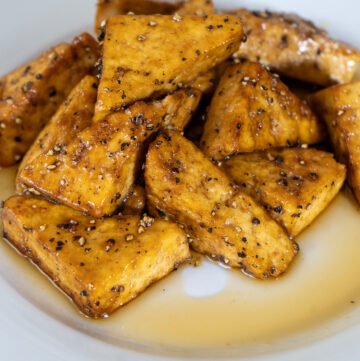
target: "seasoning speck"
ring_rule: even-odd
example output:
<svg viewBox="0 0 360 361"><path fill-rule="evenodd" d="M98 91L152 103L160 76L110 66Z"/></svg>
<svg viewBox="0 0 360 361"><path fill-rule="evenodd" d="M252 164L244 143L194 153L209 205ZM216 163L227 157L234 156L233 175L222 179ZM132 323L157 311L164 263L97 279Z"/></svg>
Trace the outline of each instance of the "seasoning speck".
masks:
<svg viewBox="0 0 360 361"><path fill-rule="evenodd" d="M137 40L142 42L146 40L146 36L142 34L140 34L137 38Z"/></svg>
<svg viewBox="0 0 360 361"><path fill-rule="evenodd" d="M127 235L125 237L126 242L127 241L132 241L134 238L135 237L131 234Z"/></svg>
<svg viewBox="0 0 360 361"><path fill-rule="evenodd" d="M78 241L79 244L82 248L86 243L86 239L84 237L80 237Z"/></svg>

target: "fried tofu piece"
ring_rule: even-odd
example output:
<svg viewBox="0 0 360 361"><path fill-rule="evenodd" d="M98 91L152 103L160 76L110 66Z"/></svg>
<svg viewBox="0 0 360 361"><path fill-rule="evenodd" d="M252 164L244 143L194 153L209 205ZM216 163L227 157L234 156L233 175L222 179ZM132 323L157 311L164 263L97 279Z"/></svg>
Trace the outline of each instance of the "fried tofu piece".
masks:
<svg viewBox="0 0 360 361"><path fill-rule="evenodd" d="M42 199L26 196L15 196L6 201L2 214L5 236L22 254L28 258L52 279L54 283L70 297L83 314L95 318L106 317L119 308L135 298L153 283L164 277L190 257L189 247L185 236L177 225L163 220L155 220L149 217L128 216L94 220L65 206L54 204Z"/></svg>
<svg viewBox="0 0 360 361"><path fill-rule="evenodd" d="M181 2L175 3L166 2L162 1L142 0L99 0L97 6L96 18L95 23L95 31L98 32L101 27L101 24L105 21L110 17L118 15L125 15L129 13L129 12L140 15L146 15L159 14L168 15L172 14L178 10L181 5Z"/></svg>
<svg viewBox="0 0 360 361"><path fill-rule="evenodd" d="M313 222L316 217L326 208L340 190L345 180L346 170L344 166L335 161L332 154L314 149L290 148L292 149L269 150L262 152L238 155L223 163L224 169L228 174L245 192L251 196L269 212L273 218L287 230L290 236L294 237Z"/></svg>
<svg viewBox="0 0 360 361"><path fill-rule="evenodd" d="M125 215L140 215L143 213L146 203L146 196L144 187L143 187L139 185L135 185L124 201L123 207L121 209L121 213Z"/></svg>
<svg viewBox="0 0 360 361"><path fill-rule="evenodd" d="M206 155L215 159L220 159L233 154L258 150L263 150L268 148L288 146L298 144L312 144L322 141L326 133L325 129L316 118L307 104L292 94L277 76L269 72L260 64L249 62L230 65L226 70L221 79L211 103L201 142L201 147Z"/></svg>
<svg viewBox="0 0 360 361"><path fill-rule="evenodd" d="M19 177L19 181L51 198L96 217L112 214L121 204L122 200L127 196L134 183L142 154L144 143L152 133L160 127L162 118L167 114L159 102L149 104L138 102L132 106L128 112L119 112L111 115L103 121L95 123L78 134L76 138L55 154L42 154L24 168Z"/></svg>
<svg viewBox="0 0 360 361"><path fill-rule="evenodd" d="M4 77L3 83L2 98L0 102L0 166L11 166L20 160L34 141L41 129L50 119L78 82L93 69L98 56L98 44L89 34L85 33L78 37L70 44L61 44L46 52L30 63L21 67Z"/></svg>
<svg viewBox="0 0 360 361"><path fill-rule="evenodd" d="M351 81L355 76L360 64L360 54L358 50L345 43L332 39L325 31L316 27L312 22L305 20L294 14L274 13L267 11L257 12L251 12L245 9L240 9L232 13L240 17L244 27L244 31L247 36L247 42L241 45L239 49L233 56L259 62L287 76L312 83L325 86L337 83L345 83Z"/></svg>
<svg viewBox="0 0 360 361"><path fill-rule="evenodd" d="M172 103L166 98L161 101L153 101L149 103L137 102L123 112L114 113L102 121L96 122L78 133L76 137L67 144L63 144L59 151L42 154L24 168L18 178L19 182L24 183L30 191L39 192L48 197L96 217L113 214L132 189L144 156L144 150L147 141L151 135L163 126L163 119L169 119L170 124L175 113Z"/></svg>
<svg viewBox="0 0 360 361"><path fill-rule="evenodd" d="M211 15L206 18L195 16L164 16L159 15L147 16L120 16L109 18L106 25L106 34L104 39L102 69L95 115L96 120L101 119L108 114L138 100L146 99L153 95L158 96L174 90L192 81L229 57L239 45L242 34L242 29L239 19L231 16Z"/></svg>
<svg viewBox="0 0 360 361"><path fill-rule="evenodd" d="M96 77L88 75L84 77L76 87L72 91L66 101L62 104L54 115L41 132L23 159L18 172L19 175L25 166L29 164L33 161L40 155L47 152L56 153L62 149L82 130L91 125L94 112L97 93L97 88L98 82ZM17 182L18 191L21 191L22 187L21 183Z"/></svg>
<svg viewBox="0 0 360 361"><path fill-rule="evenodd" d="M339 85L324 89L310 96L309 100L312 107L326 123L334 151L338 160L347 165L347 181L353 192L356 199L360 204L360 81L343 85Z"/></svg>
<svg viewBox="0 0 360 361"><path fill-rule="evenodd" d="M191 119L197 108L200 102L202 95L201 91L191 88L187 90L180 90L164 98L163 104L167 109L167 117L163 121L163 128L179 131L182 132Z"/></svg>
<svg viewBox="0 0 360 361"><path fill-rule="evenodd" d="M212 0L188 0L178 9L177 13L182 16L186 15L207 16L214 13L214 5Z"/></svg>
<svg viewBox="0 0 360 361"><path fill-rule="evenodd" d="M146 159L145 180L148 205L161 216L165 216L182 224L191 239L191 246L196 251L210 256L229 266L240 268L244 272L257 278L277 277L286 270L298 251L298 246L290 240L283 229L268 215L264 209L245 193L235 191L225 173L211 162L189 141L176 132L172 132L159 136L151 145Z"/></svg>
<svg viewBox="0 0 360 361"><path fill-rule="evenodd" d="M217 73L215 69L215 67L207 72L198 76L194 81L190 83L191 88L194 89L198 90L205 94L212 94L214 90L216 81L217 79Z"/></svg>

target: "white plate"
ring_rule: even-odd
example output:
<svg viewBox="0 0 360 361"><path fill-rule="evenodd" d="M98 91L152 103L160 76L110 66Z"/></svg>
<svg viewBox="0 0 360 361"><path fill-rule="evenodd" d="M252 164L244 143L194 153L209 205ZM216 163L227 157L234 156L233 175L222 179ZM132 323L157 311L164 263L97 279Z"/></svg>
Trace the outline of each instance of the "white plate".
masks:
<svg viewBox="0 0 360 361"><path fill-rule="evenodd" d="M278 281L260 282L250 280L236 273L205 262L198 268L185 267L148 291L138 299L106 321L91 321L80 316L70 302L51 286L48 281L4 243L0 242L0 360L68 361L117 360L205 359L226 358L235 360L320 361L360 359L360 308L356 306L360 300L360 264L359 260L360 240L357 231L359 212L351 197L343 193L300 239L302 251L288 275ZM0 73L4 74L58 41L67 40L83 30L91 30L95 9L94 2L87 0L34 0L2 1L0 17L1 48ZM359 3L354 0L331 1L325 0L272 0L225 0L216 2L218 6L227 7L245 6L297 12L327 28L331 34L360 47L358 32ZM7 183L12 183L11 176L6 176L10 171L0 171L0 192L6 192Z"/></svg>

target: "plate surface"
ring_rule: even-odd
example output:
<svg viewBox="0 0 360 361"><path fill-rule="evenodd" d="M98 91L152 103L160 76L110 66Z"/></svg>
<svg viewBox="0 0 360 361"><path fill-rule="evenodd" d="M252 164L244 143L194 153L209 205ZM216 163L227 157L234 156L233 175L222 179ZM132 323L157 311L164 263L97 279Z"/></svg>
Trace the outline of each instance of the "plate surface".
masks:
<svg viewBox="0 0 360 361"><path fill-rule="evenodd" d="M0 241L0 352L2 360L57 361L127 360L216 359L285 361L321 360L351 361L360 359L360 309L358 305L360 301L360 236L357 229L360 212L348 193L343 192L309 230L302 234L299 241L302 251L288 275L278 281L266 282L254 281L205 261L197 268L185 267L158 284L107 321L90 321L79 315L71 304L38 272L5 243ZM85 29L91 32L95 8L94 0L46 0L29 1L21 0L3 2L0 15L1 45L0 74L4 74L59 41L68 40ZM360 3L354 0L343 0L338 2L303 0L226 0L216 2L219 8L232 8L239 6L262 9L292 11L313 20L328 30L330 34L360 47L357 28ZM15 169L0 170L0 199L12 193Z"/></svg>

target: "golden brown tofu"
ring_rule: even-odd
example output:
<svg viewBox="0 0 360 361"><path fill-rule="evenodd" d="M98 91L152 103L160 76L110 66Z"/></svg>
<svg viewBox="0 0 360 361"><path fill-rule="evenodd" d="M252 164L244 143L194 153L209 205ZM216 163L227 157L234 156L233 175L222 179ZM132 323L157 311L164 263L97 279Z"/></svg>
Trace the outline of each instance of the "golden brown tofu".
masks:
<svg viewBox="0 0 360 361"><path fill-rule="evenodd" d="M201 91L203 93L211 95L214 91L215 85L217 78L217 73L215 69L215 67L207 72L198 76L194 81L190 83L191 88Z"/></svg>
<svg viewBox="0 0 360 361"><path fill-rule="evenodd" d="M163 128L179 131L183 131L186 126L191 119L197 108L201 99L202 93L196 89L191 88L178 91L165 97L163 102L165 107L167 108L167 117L163 121Z"/></svg>
<svg viewBox="0 0 360 361"><path fill-rule="evenodd" d="M142 156L144 143L152 133L159 129L162 118L166 115L166 111L160 102L147 103L137 102L125 112L114 113L104 120L93 124L81 132L56 154L42 154L24 168L18 178L20 182L24 183L30 190L34 189L46 196L96 217L112 214L121 204L122 200L127 196L135 180Z"/></svg>
<svg viewBox="0 0 360 361"><path fill-rule="evenodd" d="M74 302L83 314L94 318L105 317L135 298L149 286L168 274L182 263L190 258L189 247L185 236L179 227L172 223L147 217L127 216L95 220L65 206L54 204L42 199L25 196L15 196L6 201L3 211L3 221L5 236L23 255L27 257L57 284Z"/></svg>
<svg viewBox="0 0 360 361"><path fill-rule="evenodd" d="M277 277L286 270L296 254L298 249L297 245L289 239L284 230L268 215L264 209L245 193L235 191L225 173L208 160L199 149L175 131L160 136L151 144L146 160L145 179L147 198L151 210L156 211L158 215L165 216L182 224L191 239L191 246L196 251L210 256L232 267L238 267L248 274L258 278Z"/></svg>
<svg viewBox="0 0 360 361"><path fill-rule="evenodd" d="M144 187L143 187L139 185L135 185L124 201L122 208L120 210L122 214L127 215L140 215L143 213L146 203L146 196Z"/></svg>
<svg viewBox="0 0 360 361"><path fill-rule="evenodd" d="M186 15L207 16L214 13L214 5L212 0L186 0L184 4L177 10L177 13L182 16Z"/></svg>
<svg viewBox="0 0 360 361"><path fill-rule="evenodd" d="M153 95L157 96L172 91L192 81L229 57L239 45L242 32L242 28L238 18L229 16L212 15L206 18L195 16L167 16L163 15L135 16L120 16L109 18L106 27L106 34L104 39L102 69L95 115L96 120L101 119L108 114L138 100L146 99Z"/></svg>
<svg viewBox="0 0 360 361"><path fill-rule="evenodd" d="M314 149L305 149L294 148L278 150L274 149L261 152L239 155L223 163L224 169L228 174L244 191L255 199L269 212L271 216L287 230L290 236L294 237L313 222L316 217L326 208L342 187L346 176L345 167L334 160L332 154Z"/></svg>
<svg viewBox="0 0 360 361"><path fill-rule="evenodd" d="M113 214L122 203L131 190L143 160L147 139L163 125L165 119L176 124L172 117L178 113L166 97L163 101L143 102L137 102L123 112L116 112L99 122L95 122L90 126L78 133L76 137L67 144L63 144L62 148L55 152L48 152L39 156L32 162L23 168L18 177L18 181L24 183L30 191L39 192L50 198L87 213L95 217ZM174 93L167 97L175 97Z"/></svg>
<svg viewBox="0 0 360 361"><path fill-rule="evenodd" d="M342 42L332 39L325 31L318 28L311 22L303 19L294 14L272 13L268 11L256 12L251 12L245 9L240 9L232 13L240 17L244 27L244 31L247 36L247 42L241 45L239 49L234 55L235 57L260 62L285 75L305 81L325 86L336 83L345 83L350 81L354 78L360 63L360 54L358 50Z"/></svg>
<svg viewBox="0 0 360 361"><path fill-rule="evenodd" d="M0 166L10 166L19 161L34 141L41 129L45 125L78 82L93 69L98 56L98 44L89 34L85 33L78 37L70 44L61 44L43 54L38 58L30 63L21 67L4 77L4 82L0 107Z"/></svg>
<svg viewBox="0 0 360 361"><path fill-rule="evenodd" d="M338 160L347 165L347 181L353 192L356 199L360 204L360 81L348 84L335 86L323 90L316 93L309 98L311 106L326 123L333 147Z"/></svg>
<svg viewBox="0 0 360 361"><path fill-rule="evenodd" d="M296 144L312 144L323 140L326 133L325 129L316 118L306 103L302 101L289 91L285 84L274 74L272 74L259 64L250 62L246 62L242 64L234 64L229 66L223 75L212 100L208 114L201 143L201 147L206 155L215 159L221 159L236 153L249 152L275 147L289 146Z"/></svg>
<svg viewBox="0 0 360 361"><path fill-rule="evenodd" d="M97 88L98 82L96 77L88 75L82 79L78 85L73 89L66 101L62 104L54 115L41 132L23 159L18 171L19 175L23 168L32 162L40 155L48 152L53 153L57 153L62 149L81 131L92 123L97 93ZM18 191L21 191L22 187L21 183L17 182Z"/></svg>
<svg viewBox="0 0 360 361"><path fill-rule="evenodd" d="M182 3L181 2L173 3L161 1L143 0L99 0L97 6L96 18L95 25L95 31L98 32L101 27L101 24L111 16L121 15L125 15L129 13L129 12L140 15L144 15L161 14L168 15L172 14L178 10Z"/></svg>

